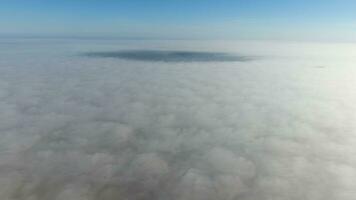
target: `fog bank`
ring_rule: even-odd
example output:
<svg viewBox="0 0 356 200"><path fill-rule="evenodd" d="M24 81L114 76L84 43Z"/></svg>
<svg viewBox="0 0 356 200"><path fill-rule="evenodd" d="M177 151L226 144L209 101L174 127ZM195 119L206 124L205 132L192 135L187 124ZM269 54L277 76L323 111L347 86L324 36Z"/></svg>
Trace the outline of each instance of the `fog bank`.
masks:
<svg viewBox="0 0 356 200"><path fill-rule="evenodd" d="M0 47L0 199L9 200L149 200L153 199L194 200L350 200L356 199L356 78L356 45L311 43L195 41L140 41L32 40L2 40ZM125 59L122 55L82 56L89 52L135 52L134 59ZM211 52L211 54L190 54L186 57L162 57L165 52ZM137 54L137 49L155 54L148 59L142 59L142 54ZM239 56L231 57L226 55L241 55L242 63ZM226 52L226 54L214 54L214 52Z"/></svg>

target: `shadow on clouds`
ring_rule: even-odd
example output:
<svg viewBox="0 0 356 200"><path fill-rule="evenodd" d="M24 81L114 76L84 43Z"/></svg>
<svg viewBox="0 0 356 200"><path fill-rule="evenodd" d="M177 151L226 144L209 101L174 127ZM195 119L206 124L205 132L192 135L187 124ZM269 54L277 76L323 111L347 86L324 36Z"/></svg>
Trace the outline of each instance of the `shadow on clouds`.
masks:
<svg viewBox="0 0 356 200"><path fill-rule="evenodd" d="M88 52L83 55L91 57L108 58L117 58L122 59L142 61L163 62L245 62L250 61L255 59L249 56L243 56L225 53L217 52L208 52L186 51L172 51L150 50L131 50L127 51L121 51L99 52Z"/></svg>

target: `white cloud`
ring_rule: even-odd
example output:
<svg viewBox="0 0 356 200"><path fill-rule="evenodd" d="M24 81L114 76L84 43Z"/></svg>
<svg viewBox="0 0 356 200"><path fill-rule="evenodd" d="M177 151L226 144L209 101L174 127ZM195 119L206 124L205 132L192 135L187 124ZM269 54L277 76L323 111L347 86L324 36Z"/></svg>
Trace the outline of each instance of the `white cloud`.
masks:
<svg viewBox="0 0 356 200"><path fill-rule="evenodd" d="M356 198L356 119L355 66L355 46L348 44L320 44L267 42L145 41L21 40L14 40L11 49L0 49L0 79L0 199L11 200L31 200L64 199L73 200L160 199L260 200L264 199L350 200ZM91 58L79 56L81 52L122 50L126 49L158 49L225 52L256 56L262 59L245 62L182 62L174 63L131 61L112 58Z"/></svg>

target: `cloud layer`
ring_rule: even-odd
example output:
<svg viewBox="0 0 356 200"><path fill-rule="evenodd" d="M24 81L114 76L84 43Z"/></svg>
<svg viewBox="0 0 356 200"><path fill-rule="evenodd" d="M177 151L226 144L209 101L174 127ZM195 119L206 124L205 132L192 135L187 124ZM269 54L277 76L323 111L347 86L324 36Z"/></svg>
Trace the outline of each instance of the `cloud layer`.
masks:
<svg viewBox="0 0 356 200"><path fill-rule="evenodd" d="M38 40L20 41L16 40L0 50L0 200L115 200L119 199L140 200L156 199L191 200L293 200L352 200L356 198L356 127L355 60L350 50L356 48L349 45L257 43L220 44L185 42L162 42L158 43L87 41L47 41ZM186 49L197 52L196 47L249 55L266 55L266 59L246 62L136 62L108 57L89 58L74 55L87 51L108 52L143 46L148 49Z"/></svg>

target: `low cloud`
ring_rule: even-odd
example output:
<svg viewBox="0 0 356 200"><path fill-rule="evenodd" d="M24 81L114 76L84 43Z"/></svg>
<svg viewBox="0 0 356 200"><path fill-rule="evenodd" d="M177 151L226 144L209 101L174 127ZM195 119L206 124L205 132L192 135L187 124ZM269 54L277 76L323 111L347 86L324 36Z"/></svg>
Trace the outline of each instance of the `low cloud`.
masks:
<svg viewBox="0 0 356 200"><path fill-rule="evenodd" d="M187 200L256 200L275 199L292 200L296 199L317 200L352 200L356 198L356 142L355 129L356 114L354 86L356 70L342 57L329 58L334 47L325 45L309 47L298 46L302 51L299 57L293 57L297 51L279 50L283 56L249 62L222 62L218 60L206 62L135 62L124 59L103 59L99 57L72 56L79 52L86 52L91 49L103 50L117 48L116 44L75 41L57 43L48 41L23 45L15 40L11 50L1 48L0 66L0 200L115 200L119 199L138 200L158 199ZM277 49L273 43L260 47L254 43L255 47L245 50L253 55L254 51L260 53L264 49ZM328 49L326 57L308 56L308 49ZM312 66L329 66L320 71Z"/></svg>

